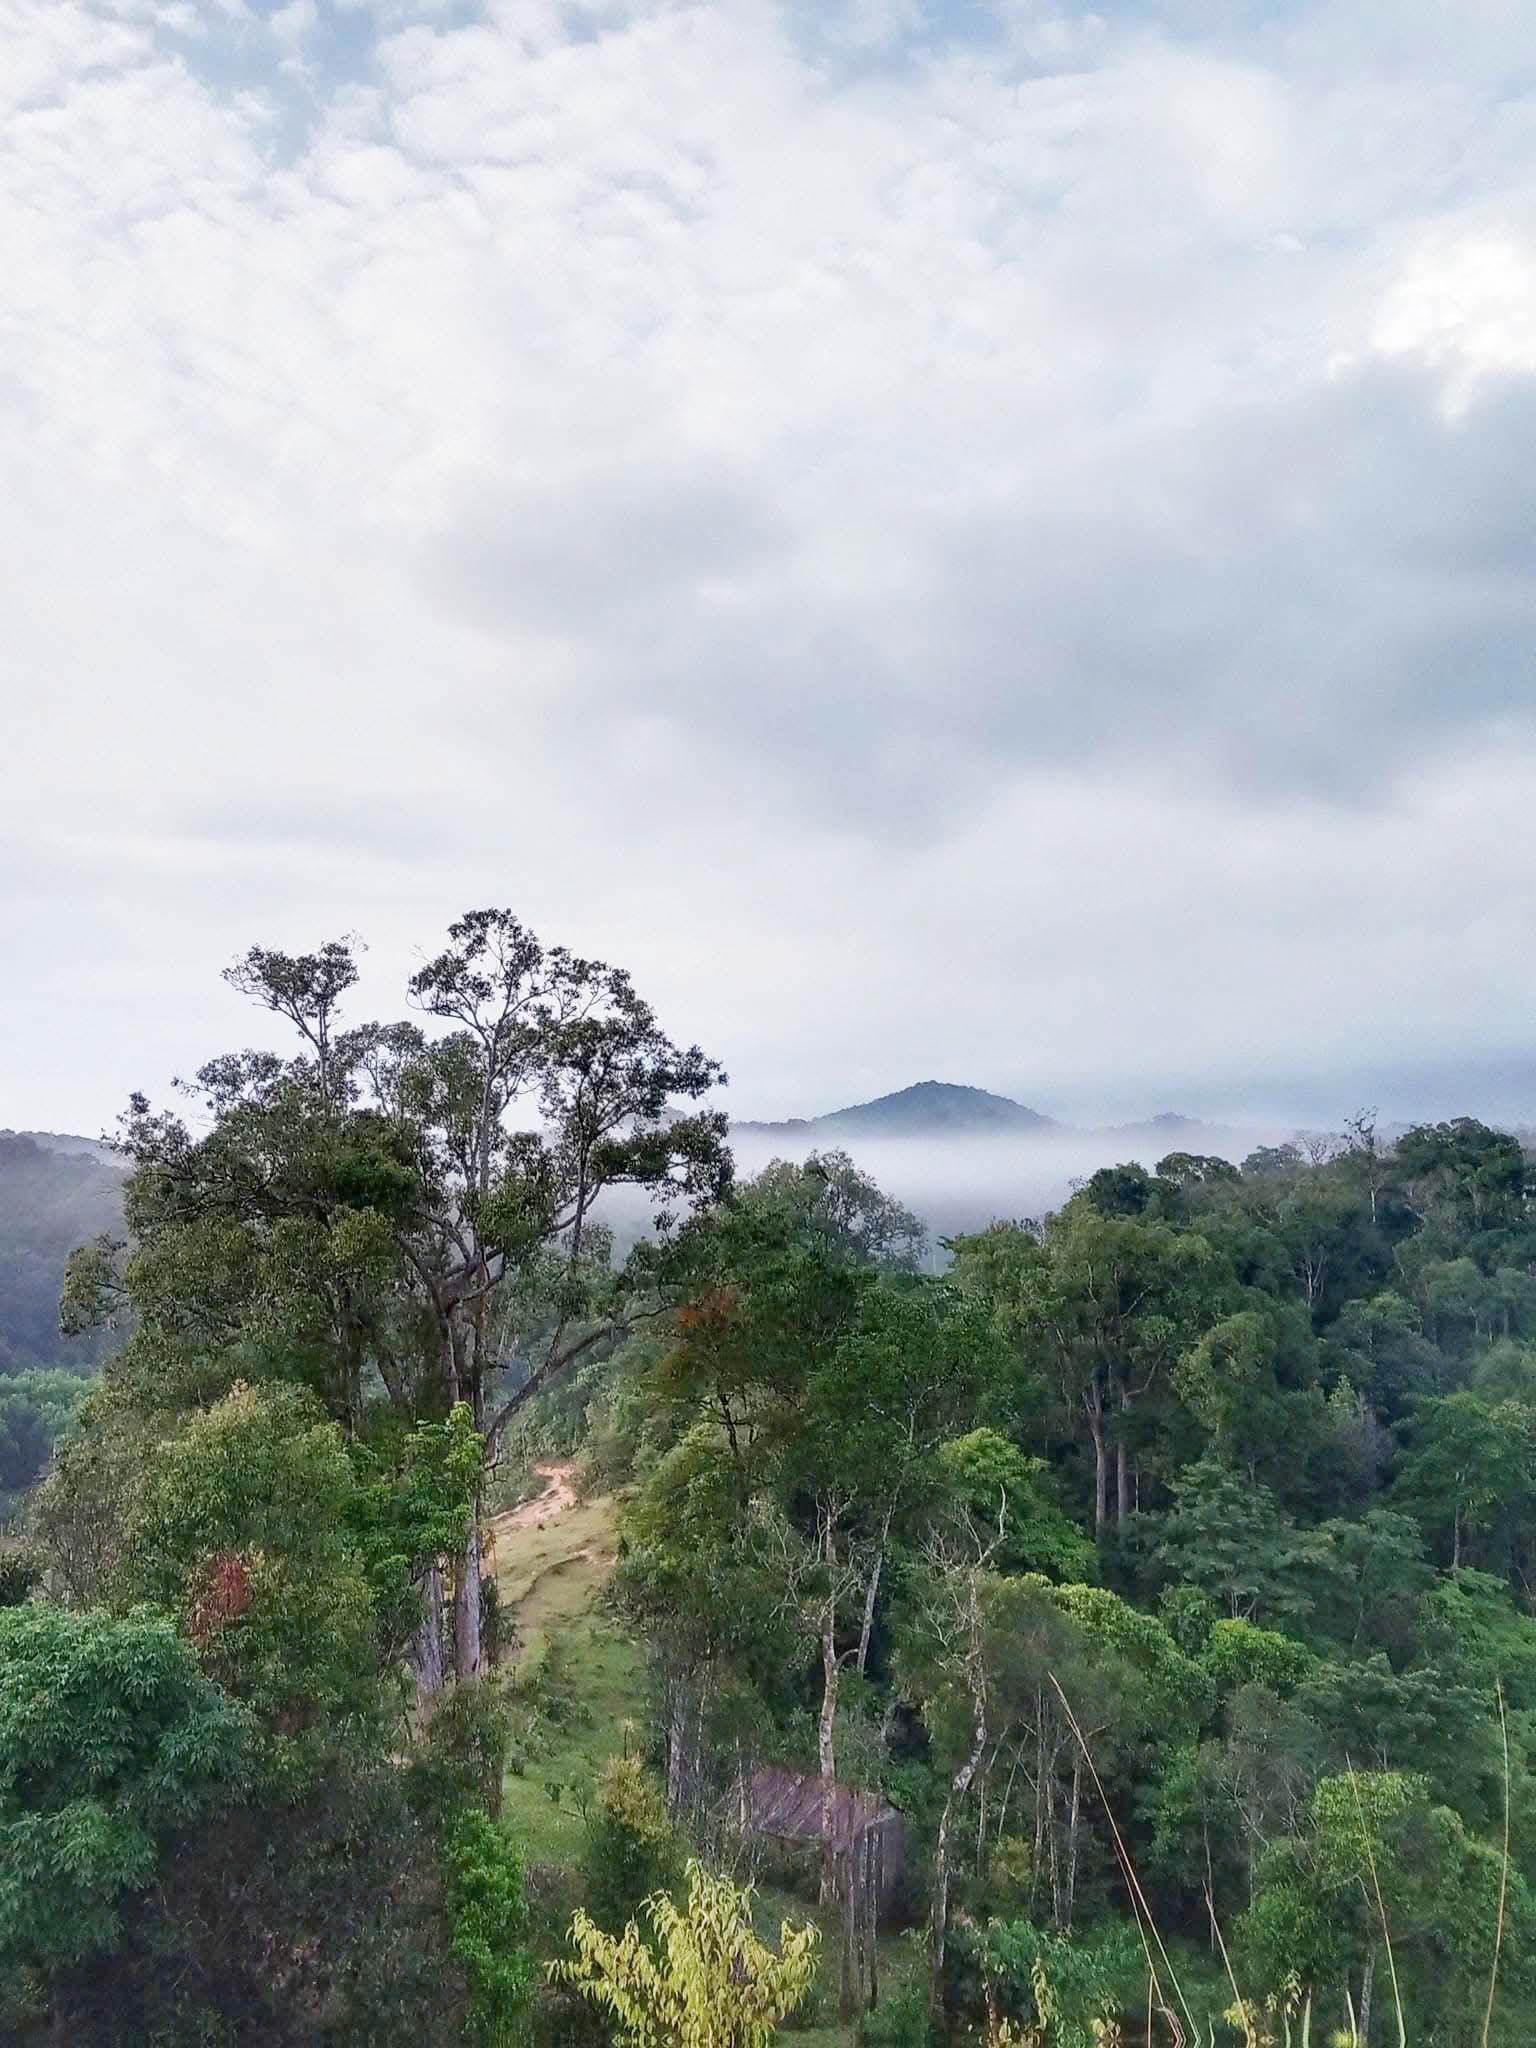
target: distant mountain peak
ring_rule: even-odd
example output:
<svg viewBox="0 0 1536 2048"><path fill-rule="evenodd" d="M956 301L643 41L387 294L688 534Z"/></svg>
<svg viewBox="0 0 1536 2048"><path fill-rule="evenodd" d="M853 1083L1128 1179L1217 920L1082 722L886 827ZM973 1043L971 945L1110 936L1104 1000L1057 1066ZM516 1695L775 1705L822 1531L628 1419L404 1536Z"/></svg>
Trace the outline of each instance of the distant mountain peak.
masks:
<svg viewBox="0 0 1536 2048"><path fill-rule="evenodd" d="M942 1135L989 1135L1039 1133L1058 1128L1053 1120L1008 1098L971 1086L928 1079L866 1102L842 1108L813 1118L738 1125L737 1129L821 1135L901 1138Z"/></svg>

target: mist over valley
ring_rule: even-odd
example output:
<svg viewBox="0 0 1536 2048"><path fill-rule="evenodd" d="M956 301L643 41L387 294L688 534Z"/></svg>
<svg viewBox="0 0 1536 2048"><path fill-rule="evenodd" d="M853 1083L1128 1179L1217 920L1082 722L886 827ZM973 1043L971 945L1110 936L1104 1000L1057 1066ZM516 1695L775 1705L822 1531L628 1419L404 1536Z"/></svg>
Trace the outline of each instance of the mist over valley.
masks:
<svg viewBox="0 0 1536 2048"><path fill-rule="evenodd" d="M981 1088L928 1080L864 1103L804 1119L732 1121L729 1135L739 1174L751 1177L777 1158L799 1162L818 1152L843 1151L878 1185L921 1217L936 1239L985 1227L994 1220L1039 1219L1065 1201L1075 1187L1101 1167L1134 1162L1152 1171L1166 1154L1181 1152L1218 1157L1237 1165L1259 1146L1286 1143L1297 1133L1280 1119L1234 1124L1161 1111L1139 1122L1098 1125L1071 1124Z"/></svg>

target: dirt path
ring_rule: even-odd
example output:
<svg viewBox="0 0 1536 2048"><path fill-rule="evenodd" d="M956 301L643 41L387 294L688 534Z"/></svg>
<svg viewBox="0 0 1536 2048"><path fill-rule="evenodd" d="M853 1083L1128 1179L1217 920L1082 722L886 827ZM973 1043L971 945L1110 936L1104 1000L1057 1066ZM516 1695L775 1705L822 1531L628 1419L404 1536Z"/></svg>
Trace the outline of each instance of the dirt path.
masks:
<svg viewBox="0 0 1536 2048"><path fill-rule="evenodd" d="M537 1464L534 1469L547 1483L545 1493L493 1518L493 1527L497 1532L541 1525L557 1519L578 1505L571 1477L575 1469L574 1462Z"/></svg>

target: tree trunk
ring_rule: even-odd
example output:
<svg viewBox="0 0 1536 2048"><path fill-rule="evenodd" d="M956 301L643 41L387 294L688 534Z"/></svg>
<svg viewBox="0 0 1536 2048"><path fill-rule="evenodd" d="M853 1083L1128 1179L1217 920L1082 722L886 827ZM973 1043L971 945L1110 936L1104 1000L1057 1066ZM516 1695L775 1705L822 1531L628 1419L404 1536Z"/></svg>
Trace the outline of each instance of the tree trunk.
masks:
<svg viewBox="0 0 1536 2048"><path fill-rule="evenodd" d="M865 1672L879 1587L893 1510L887 1509L882 1525L880 1540L866 1591L856 1663L856 1667L861 1676Z"/></svg>
<svg viewBox="0 0 1536 2048"><path fill-rule="evenodd" d="M470 1505L464 1548L459 1565L455 1622L455 1674L460 1681L476 1678L480 1673L482 1657L481 1632L481 1559L477 1497Z"/></svg>
<svg viewBox="0 0 1536 2048"><path fill-rule="evenodd" d="M423 1713L428 1713L443 1687L445 1679L443 1637L443 1587L441 1566L435 1562L429 1569L424 1584L424 1612L412 1645L411 1661L416 1673L418 1705Z"/></svg>
<svg viewBox="0 0 1536 2048"><path fill-rule="evenodd" d="M1130 1487L1128 1446L1123 1437L1116 1445L1116 1481L1117 1523L1123 1525L1130 1515Z"/></svg>
<svg viewBox="0 0 1536 2048"><path fill-rule="evenodd" d="M821 1796L822 1867L821 1895L823 1904L831 1904L837 1895L835 1724L840 1678L835 1641L836 1603L830 1596L823 1611L822 1636L823 1692L819 1720L818 1737Z"/></svg>
<svg viewBox="0 0 1536 2048"><path fill-rule="evenodd" d="M679 1681L674 1690L669 1718L668 1742L667 1804L670 1813L675 1820L681 1816L685 1786L687 1745L688 1702L685 1686Z"/></svg>
<svg viewBox="0 0 1536 2048"><path fill-rule="evenodd" d="M880 1909L884 1895L884 1834L881 1828L873 1826L870 1830L870 1862L869 1917L867 1932L868 1991L867 1998L868 2009L872 2011L878 2007L879 1989L878 1927Z"/></svg>
<svg viewBox="0 0 1536 2048"><path fill-rule="evenodd" d="M935 1854L930 1959L931 1970L930 2007L937 2017L943 2005L942 1982L946 1948L951 1835L955 1816L963 1803L984 1752L987 1737L984 1693L978 1684L973 1689L975 1724L972 1748L953 1781L943 1809Z"/></svg>
<svg viewBox="0 0 1536 2048"><path fill-rule="evenodd" d="M1107 1452L1105 1438L1102 1402L1097 1389L1085 1404L1095 1463L1095 1488L1094 1493L1095 1537L1101 1541L1108 1516L1109 1490Z"/></svg>
<svg viewBox="0 0 1536 2048"><path fill-rule="evenodd" d="M1067 1869L1065 1893L1065 1917L1060 1929L1063 1934L1070 1934L1075 1904L1075 1895L1079 1858L1081 1826L1081 1762L1080 1757L1073 1766L1071 1801L1069 1815Z"/></svg>
<svg viewBox="0 0 1536 2048"><path fill-rule="evenodd" d="M1376 1957L1374 1944L1368 1953L1363 1974L1359 2014L1359 2038L1360 2048L1369 2048L1372 1998Z"/></svg>
<svg viewBox="0 0 1536 2048"><path fill-rule="evenodd" d="M1030 1901L1032 1910L1044 1863L1043 1852L1047 1838L1048 1818L1046 1809L1047 1789L1045 1767L1044 1726L1042 1704L1037 1693L1036 1720L1036 1754L1033 1852L1031 1866L1031 1884Z"/></svg>
<svg viewBox="0 0 1536 2048"><path fill-rule="evenodd" d="M851 1829L848 1844L839 1860L841 1881L842 1935L839 2008L841 2017L845 2022L853 2019L858 2007L860 1970L860 1914L862 1905L860 1878L860 1844L856 1842Z"/></svg>

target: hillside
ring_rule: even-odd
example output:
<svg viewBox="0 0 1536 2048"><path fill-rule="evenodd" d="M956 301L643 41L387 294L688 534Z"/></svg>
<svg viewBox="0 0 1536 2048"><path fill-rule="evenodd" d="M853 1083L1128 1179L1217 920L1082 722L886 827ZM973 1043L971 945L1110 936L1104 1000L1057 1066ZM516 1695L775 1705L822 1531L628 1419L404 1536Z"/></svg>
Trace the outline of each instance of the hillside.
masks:
<svg viewBox="0 0 1536 2048"><path fill-rule="evenodd" d="M738 1133L777 1134L830 1142L861 1138L894 1140L921 1137L957 1137L1043 1135L1063 1129L1054 1120L1008 1098L971 1086L927 1080L863 1103L838 1109L809 1119L794 1118L775 1122L743 1122L732 1127Z"/></svg>
<svg viewBox="0 0 1536 2048"><path fill-rule="evenodd" d="M537 1939L558 1950L570 1912L581 1899L582 1867L589 1850L589 1828L605 1766L614 1755L645 1755L653 1749L654 1676L647 1672L644 1648L610 1605L610 1582L617 1559L619 1503L611 1493L578 1494L577 1464L550 1461L534 1468L544 1487L533 1499L491 1518L486 1563L496 1583L502 1620L503 1662L514 1707L515 1731L503 1787L503 1817L527 1861ZM760 1873L754 1915L761 1938L775 1941L783 1918L815 1920L822 1932L821 1964L812 1997L790 2037L796 2048L854 2048L860 2030L836 2020L838 1930L837 1911ZM887 1998L909 1996L921 1953L894 1925L881 1929L878 1952Z"/></svg>
<svg viewBox="0 0 1536 2048"><path fill-rule="evenodd" d="M615 1559L616 1503L604 1495L579 1500L570 1486L570 1466L550 1464L538 1467L546 1489L533 1500L492 1519L487 1558L498 1588L506 1658L514 1673L523 1718L505 1790L506 1809L532 1863L545 1866L569 1864L579 1856L584 1833L581 1811L609 1755L624 1745L625 1729L644 1720L645 1690L639 1649L603 1609L603 1593Z"/></svg>
<svg viewBox="0 0 1536 2048"><path fill-rule="evenodd" d="M58 1332L58 1305L67 1256L76 1246L99 1234L121 1232L121 1175L92 1140L0 1131L0 1372L15 1372L31 1364L87 1367L104 1349L101 1340L65 1340Z"/></svg>

